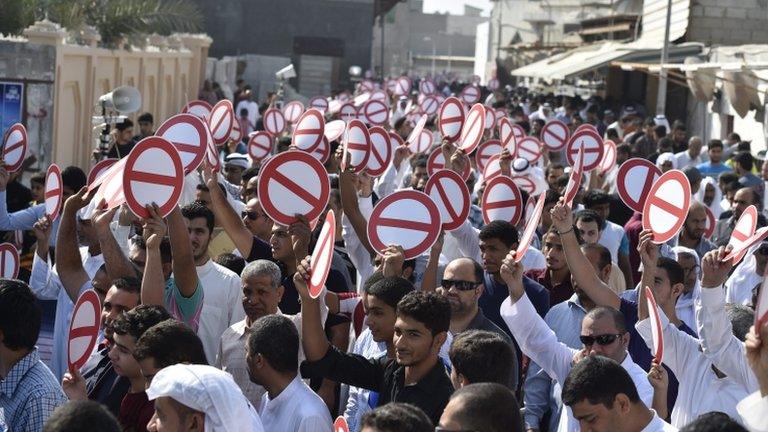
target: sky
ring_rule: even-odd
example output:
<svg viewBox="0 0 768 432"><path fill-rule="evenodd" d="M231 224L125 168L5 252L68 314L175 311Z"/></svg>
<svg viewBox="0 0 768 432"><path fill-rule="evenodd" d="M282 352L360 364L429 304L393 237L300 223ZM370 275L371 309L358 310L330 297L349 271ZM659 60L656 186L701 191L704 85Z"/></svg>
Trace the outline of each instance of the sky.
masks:
<svg viewBox="0 0 768 432"><path fill-rule="evenodd" d="M492 2L489 0L424 0L424 12L428 13L439 12L441 13L448 12L455 15L459 15L463 14L464 4L468 4L475 7L480 7L485 11L481 14L484 16L489 16L492 8Z"/></svg>

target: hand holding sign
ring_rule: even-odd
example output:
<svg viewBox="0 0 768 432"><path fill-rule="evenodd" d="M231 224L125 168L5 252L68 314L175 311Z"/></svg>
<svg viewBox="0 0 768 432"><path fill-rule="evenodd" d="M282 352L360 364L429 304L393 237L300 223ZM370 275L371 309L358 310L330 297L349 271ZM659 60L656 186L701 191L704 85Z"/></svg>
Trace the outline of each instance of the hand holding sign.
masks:
<svg viewBox="0 0 768 432"><path fill-rule="evenodd" d="M45 200L46 216L51 220L57 219L63 203L63 187L60 168L55 164L51 164L47 171L45 182Z"/></svg>
<svg viewBox="0 0 768 432"><path fill-rule="evenodd" d="M539 198L533 213L526 226L523 235L515 252L515 262L518 263L522 260L530 245L534 234L540 220L543 209L546 194L541 194Z"/></svg>
<svg viewBox="0 0 768 432"><path fill-rule="evenodd" d="M666 242L678 234L687 216L691 199L690 184L684 173L678 170L670 170L662 175L657 183L653 185L643 207L643 217L642 221L643 229L653 229L655 243L660 244Z"/></svg>
<svg viewBox="0 0 768 432"><path fill-rule="evenodd" d="M314 249L312 253L310 261L311 269L311 275L308 286L310 296L317 299L321 294L331 267L331 262L333 257L335 241L335 232L336 222L333 210L329 210L326 215L325 220Z"/></svg>

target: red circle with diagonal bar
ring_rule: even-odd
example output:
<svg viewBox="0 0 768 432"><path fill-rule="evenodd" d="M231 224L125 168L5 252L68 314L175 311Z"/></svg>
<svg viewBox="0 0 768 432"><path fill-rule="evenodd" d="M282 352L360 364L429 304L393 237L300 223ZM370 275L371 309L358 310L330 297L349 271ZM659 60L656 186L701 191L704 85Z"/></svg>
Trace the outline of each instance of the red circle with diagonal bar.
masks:
<svg viewBox="0 0 768 432"><path fill-rule="evenodd" d="M212 111L212 107L208 102L200 100L195 100L187 103L182 109L181 113L186 113L191 114L197 117L203 121L207 121Z"/></svg>
<svg viewBox="0 0 768 432"><path fill-rule="evenodd" d="M505 176L497 176L488 182L482 196L481 205L483 217L486 224L494 220L500 220L509 222L514 225L516 225L522 214L523 207L522 196L519 189L513 180Z"/></svg>
<svg viewBox="0 0 768 432"><path fill-rule="evenodd" d="M740 249L747 240L754 234L757 227L758 217L758 211L754 205L749 205L742 213L735 225L728 243L732 250ZM746 249L735 255L734 264L738 262L743 258L747 251Z"/></svg>
<svg viewBox="0 0 768 432"><path fill-rule="evenodd" d="M408 77L402 76L395 80L397 81L394 86L394 93L399 96L407 95L411 88L411 81Z"/></svg>
<svg viewBox="0 0 768 432"><path fill-rule="evenodd" d="M419 89L420 87L420 92L425 95L431 95L435 93L436 89L436 85L430 80L425 79L420 82Z"/></svg>
<svg viewBox="0 0 768 432"><path fill-rule="evenodd" d="M526 176L524 175L512 175L512 179L518 187L518 188L532 196L533 196L535 191L537 187L535 182Z"/></svg>
<svg viewBox="0 0 768 432"><path fill-rule="evenodd" d="M440 107L440 104L435 96L427 96L420 102L420 109L422 113L427 115L431 117L431 116L435 115Z"/></svg>
<svg viewBox="0 0 768 432"><path fill-rule="evenodd" d="M526 133L524 129L521 126L517 124L512 124L513 135L514 135L516 140L519 140L525 137L526 137Z"/></svg>
<svg viewBox="0 0 768 432"><path fill-rule="evenodd" d="M574 132L574 134L585 130L594 131L592 132L598 133L597 129L592 125L587 123L581 124L583 125L578 126Z"/></svg>
<svg viewBox="0 0 768 432"><path fill-rule="evenodd" d="M632 210L642 213L645 199L648 196L653 185L662 174L659 168L649 161L641 158L633 158L626 161L619 167L616 180L617 192L622 201Z"/></svg>
<svg viewBox="0 0 768 432"><path fill-rule="evenodd" d="M264 118L263 122L265 130L275 136L279 135L284 131L286 127L286 123L285 118L281 111L275 108L270 108L263 114Z"/></svg>
<svg viewBox="0 0 768 432"><path fill-rule="evenodd" d="M460 100L454 97L448 97L442 104L439 111L439 129L444 138L450 141L454 141L459 138L464 122L465 117L463 104Z"/></svg>
<svg viewBox="0 0 768 432"><path fill-rule="evenodd" d="M604 150L604 146L602 138L594 131L585 129L579 132L574 133L567 146L567 162L573 167L576 154L578 153L580 147L584 147L584 172L588 172L598 167L602 158Z"/></svg>
<svg viewBox="0 0 768 432"><path fill-rule="evenodd" d="M686 219L691 200L690 185L688 179L682 171L676 170L670 170L662 175L657 182L653 184L643 206L643 214L642 223L643 229L651 229L653 233L653 242L659 244L666 242L675 236L680 230Z"/></svg>
<svg viewBox="0 0 768 432"><path fill-rule="evenodd" d="M341 120L347 122L354 119L357 119L358 113L356 108L353 103L349 102L343 104L340 109L340 116Z"/></svg>
<svg viewBox="0 0 768 432"><path fill-rule="evenodd" d="M68 337L68 360L69 370L79 370L85 363L90 356L96 343L100 329L101 313L101 302L95 290L90 289L83 292L79 297L73 310Z"/></svg>
<svg viewBox="0 0 768 432"><path fill-rule="evenodd" d="M427 169L429 176L433 175L441 170L446 169L445 164L445 160L441 147L436 147L431 153L428 159L427 164ZM468 179L471 172L471 167L467 164L466 164L460 176L466 181Z"/></svg>
<svg viewBox="0 0 768 432"><path fill-rule="evenodd" d="M16 279L18 276L20 265L20 259L17 247L10 243L2 243L0 246L0 277L7 279Z"/></svg>
<svg viewBox="0 0 768 432"><path fill-rule="evenodd" d="M244 134L243 130L242 129L241 123L239 119L235 119L230 135L229 140L236 142L238 142L242 141Z"/></svg>
<svg viewBox="0 0 768 432"><path fill-rule="evenodd" d="M309 295L313 298L317 298L322 292L329 273L334 252L335 241L336 223L333 210L329 210L326 215L325 220L311 255L310 262L311 276L308 282Z"/></svg>
<svg viewBox="0 0 768 432"><path fill-rule="evenodd" d="M571 208L573 200L576 196L581 185L583 173L583 147L581 147L579 155L577 157L576 165L572 169L570 174L568 183L567 183L564 195L564 203Z"/></svg>
<svg viewBox="0 0 768 432"><path fill-rule="evenodd" d="M536 164L542 155L541 145L537 138L528 136L517 140L516 147L516 157L523 158L527 160L532 165Z"/></svg>
<svg viewBox="0 0 768 432"><path fill-rule="evenodd" d="M253 161L260 161L262 160L271 153L273 144L273 136L264 131L259 131L251 134L248 144L248 152Z"/></svg>
<svg viewBox="0 0 768 432"><path fill-rule="evenodd" d="M395 132L390 131L389 133L390 141L394 149L405 145L405 141Z"/></svg>
<svg viewBox="0 0 768 432"><path fill-rule="evenodd" d="M514 159L516 157L517 147L517 138L514 132L515 131L514 126L508 118L505 117L499 120L498 129L500 139L500 143L502 147L507 149Z"/></svg>
<svg viewBox="0 0 768 432"><path fill-rule="evenodd" d="M382 125L387 123L389 119L389 108L385 102L375 99L369 99L363 107L363 112L366 119L369 124L378 125Z"/></svg>
<svg viewBox="0 0 768 432"><path fill-rule="evenodd" d="M346 129L346 123L342 120L334 120L325 124L324 132L324 136L330 141L328 142L338 140L342 135Z"/></svg>
<svg viewBox="0 0 768 432"><path fill-rule="evenodd" d="M123 190L123 178L124 168L127 161L127 157L114 163L99 177L95 183L89 186L89 190L96 190L93 201L99 203L104 200L108 209L118 206L125 202Z"/></svg>
<svg viewBox="0 0 768 432"><path fill-rule="evenodd" d="M558 120L551 120L545 124L540 133L540 141L551 151L560 151L567 145L570 136L570 132L566 124Z"/></svg>
<svg viewBox="0 0 768 432"><path fill-rule="evenodd" d="M279 224L287 226L295 222L297 214L302 214L309 220L317 219L324 210L328 202L330 191L330 183L324 167L321 162L308 153L300 151L288 151L279 154L270 159L269 163L263 167L259 175L257 190L259 200L268 216Z"/></svg>
<svg viewBox="0 0 768 432"><path fill-rule="evenodd" d="M425 252L433 245L439 234L442 224L439 209L429 196L422 192L411 190L401 190L391 194L380 200L374 208L367 225L367 231L372 247L380 254L390 245L398 245L403 247L405 259L413 259Z"/></svg>
<svg viewBox="0 0 768 432"><path fill-rule="evenodd" d="M481 143L477 148L475 159L477 167L480 172L484 172L486 164L491 157L498 155L503 151L503 147L500 140L492 139Z"/></svg>
<svg viewBox="0 0 768 432"><path fill-rule="evenodd" d="M483 180L487 182L488 181L496 177L501 175L500 154L497 154L490 157L487 161L484 168L483 173Z"/></svg>
<svg viewBox="0 0 768 432"><path fill-rule="evenodd" d="M415 153L420 153L425 151L429 148L421 148L422 140L421 133L427 120L427 115L423 114L419 119L406 140L406 142L410 150Z"/></svg>
<svg viewBox="0 0 768 432"><path fill-rule="evenodd" d="M46 174L44 198L45 204L45 213L49 219L52 221L57 218L61 209L63 198L62 180L60 168L54 163L49 166Z"/></svg>
<svg viewBox="0 0 768 432"><path fill-rule="evenodd" d="M475 86L470 85L464 88L460 94L460 98L468 105L476 104L480 99L480 90Z"/></svg>
<svg viewBox="0 0 768 432"><path fill-rule="evenodd" d="M209 131L208 131L206 140L207 146L205 154L205 158L207 162L211 167L214 172L219 171L221 163L219 157L219 151L216 146Z"/></svg>
<svg viewBox="0 0 768 432"><path fill-rule="evenodd" d="M119 160L115 158L111 158L109 159L104 159L98 162L93 166L89 172L88 177L87 184L89 188L97 186L103 179L104 175L110 167Z"/></svg>
<svg viewBox="0 0 768 432"><path fill-rule="evenodd" d="M126 158L123 180L123 190L126 202L131 210L140 218L147 218L151 215L146 211L146 206L155 203L159 208L160 217L166 217L177 205L182 192L185 173L178 151L169 141L159 137L148 137L138 143Z"/></svg>
<svg viewBox="0 0 768 432"><path fill-rule="evenodd" d="M479 144L483 136L485 125L485 107L480 104L475 104L469 111L461 131L460 142L459 147L467 154L472 153Z"/></svg>
<svg viewBox="0 0 768 432"><path fill-rule="evenodd" d="M485 107L485 126L484 126L486 130L492 130L495 128L496 124L496 114L494 109L490 107Z"/></svg>
<svg viewBox="0 0 768 432"><path fill-rule="evenodd" d="M648 314L650 319L652 338L652 345L654 357L654 361L658 364L662 364L663 358L663 336L662 325L658 310L656 301L650 288L646 286L642 288L647 304ZM639 298L638 301L642 301Z"/></svg>
<svg viewBox="0 0 768 432"><path fill-rule="evenodd" d="M327 99L323 96L318 95L311 98L308 103L311 108L317 109L323 112L327 111L329 104Z"/></svg>
<svg viewBox="0 0 768 432"><path fill-rule="evenodd" d="M611 140L606 140L604 143L604 151L603 156L600 163L600 172L604 175L614 168L616 164L617 151L616 150L616 144Z"/></svg>
<svg viewBox="0 0 768 432"><path fill-rule="evenodd" d="M170 141L177 149L181 158L185 173L190 173L198 168L204 157L207 147L207 129L205 123L197 117L191 114L178 114L165 121L156 131L155 135Z"/></svg>
<svg viewBox="0 0 768 432"><path fill-rule="evenodd" d="M375 126L369 129L370 143L371 141L370 155L368 159L366 169L368 174L373 177L377 177L383 174L389 166L392 160L394 153L394 149L390 140L389 133L383 128L379 126Z"/></svg>
<svg viewBox="0 0 768 432"><path fill-rule="evenodd" d="M8 172L15 172L21 167L27 150L28 142L28 138L26 129L21 123L16 123L9 128L4 137L2 156L5 167Z"/></svg>
<svg viewBox="0 0 768 432"><path fill-rule="evenodd" d="M292 123L296 123L304 112L305 108L303 104L299 101L292 101L283 106L282 111L284 117L287 122Z"/></svg>
<svg viewBox="0 0 768 432"><path fill-rule="evenodd" d="M531 244L533 236L534 236L542 214L546 194L540 194L532 215L528 219L522 236L515 252L515 262L517 263L521 261L529 248Z"/></svg>
<svg viewBox="0 0 768 432"><path fill-rule="evenodd" d="M330 145L326 137L323 137L321 142L310 154L319 161L324 164L326 163L330 155Z"/></svg>
<svg viewBox="0 0 768 432"><path fill-rule="evenodd" d="M348 123L346 132L342 143L344 150L344 154L342 162L342 169L353 168L355 173L362 171L366 167L370 154L371 145L370 136L367 128L363 122L355 119Z"/></svg>
<svg viewBox="0 0 768 432"><path fill-rule="evenodd" d="M293 133L292 144L301 150L310 152L321 143L325 130L325 121L321 112L316 109L312 108L302 114L296 123L295 129Z"/></svg>
<svg viewBox="0 0 768 432"><path fill-rule="evenodd" d="M707 206L705 206L706 218L705 230L703 236L708 239L713 235L715 228L716 224L716 220L714 214L711 209Z"/></svg>
<svg viewBox="0 0 768 432"><path fill-rule="evenodd" d="M223 145L229 138L234 124L236 120L234 114L232 103L228 100L221 100L212 109L208 122L209 129L214 142L217 145Z"/></svg>
<svg viewBox="0 0 768 432"><path fill-rule="evenodd" d="M437 206L441 216L442 225L442 229L448 231L452 231L460 227L468 217L470 209L470 195L465 180L455 172L443 169L430 176L425 186L424 191L432 200Z"/></svg>

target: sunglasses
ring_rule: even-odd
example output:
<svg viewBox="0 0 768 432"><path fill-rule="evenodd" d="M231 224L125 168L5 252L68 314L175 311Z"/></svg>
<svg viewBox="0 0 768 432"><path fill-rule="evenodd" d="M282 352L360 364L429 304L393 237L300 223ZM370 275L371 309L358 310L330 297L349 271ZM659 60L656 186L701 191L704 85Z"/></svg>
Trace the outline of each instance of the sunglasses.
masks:
<svg viewBox="0 0 768 432"><path fill-rule="evenodd" d="M452 287L454 287L460 291L470 291L475 289L479 284L478 282L470 281L453 280L447 279L442 279L441 284L442 288L448 290Z"/></svg>
<svg viewBox="0 0 768 432"><path fill-rule="evenodd" d="M241 213L241 218L245 218L246 217L250 220L256 220L263 216L255 212L244 211L242 212Z"/></svg>
<svg viewBox="0 0 768 432"><path fill-rule="evenodd" d="M623 335L621 334L604 334L606 335L590 336L579 336L580 340L585 347L593 346L596 342L598 345L605 346L610 345Z"/></svg>

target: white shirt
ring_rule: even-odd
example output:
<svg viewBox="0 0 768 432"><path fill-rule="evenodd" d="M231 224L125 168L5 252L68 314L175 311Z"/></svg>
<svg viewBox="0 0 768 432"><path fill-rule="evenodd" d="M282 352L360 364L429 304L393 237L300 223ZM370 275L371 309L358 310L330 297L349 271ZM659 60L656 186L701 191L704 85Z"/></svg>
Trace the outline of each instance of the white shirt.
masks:
<svg viewBox="0 0 768 432"><path fill-rule="evenodd" d="M698 340L681 331L671 324L663 312L659 309L659 314L662 321L664 354L663 363L669 367L679 381L678 395L671 416L672 425L679 428L683 427L702 414L713 411L721 411L735 419L739 418L735 405L749 393L745 387L729 377L719 378L712 369L712 363L699 349L700 345ZM635 327L649 348L653 346L651 320L647 318L636 323Z"/></svg>
<svg viewBox="0 0 768 432"><path fill-rule="evenodd" d="M752 301L752 293L754 288L763 281L763 276L757 273L756 268L756 260L753 254L748 254L740 264L736 268L728 279L725 284L726 296L726 302L744 305L751 305Z"/></svg>
<svg viewBox="0 0 768 432"><path fill-rule="evenodd" d="M519 345L522 352L527 355L546 372L554 380L562 384L571 370L574 356L578 351L558 341L556 335L538 315L527 295L524 294L514 305L509 297L501 305L501 315ZM632 360L627 352L621 365L629 374L637 389L640 399L648 406L652 406L653 390L647 378L647 373ZM573 416L569 406L566 410L562 410L558 431L565 432L575 432L579 430L579 423Z"/></svg>
<svg viewBox="0 0 768 432"><path fill-rule="evenodd" d="M372 392L366 389L350 386L346 407L343 415L347 422L350 431L359 431L361 418L365 413L372 410L369 404L369 399ZM366 328L356 340L351 353L361 355L367 359L378 358L386 354L386 342L374 342L370 329Z"/></svg>
<svg viewBox="0 0 768 432"><path fill-rule="evenodd" d="M68 368L67 360L69 328L74 307L74 303L61 283L56 268L51 266L50 256L48 261L44 261L34 252L32 271L29 282L30 288L40 300L57 300L56 305L52 352L52 357L49 367L59 381ZM84 270L91 280L100 267L105 263L102 254L91 256L88 252L88 247L80 247L79 251ZM90 280L86 283L90 288Z"/></svg>
<svg viewBox="0 0 768 432"><path fill-rule="evenodd" d="M675 154L676 164L678 169L682 170L688 167L695 167L700 164L704 162L699 154L695 158L691 158L687 150Z"/></svg>
<svg viewBox="0 0 768 432"><path fill-rule="evenodd" d="M618 255L621 242L625 233L622 227L612 222L605 220L605 227L598 241L599 244L605 246L611 253L613 263L618 263Z"/></svg>
<svg viewBox="0 0 768 432"><path fill-rule="evenodd" d="M232 325L244 319L245 314L241 302L241 284L239 276L233 272L209 259L205 264L196 267L198 277L204 293L202 310L197 333L201 340L207 358L212 362L216 359L220 339L225 330Z"/></svg>
<svg viewBox="0 0 768 432"><path fill-rule="evenodd" d="M276 398L271 399L267 393L262 399L258 410L265 431L298 432L332 432L332 421L328 409L323 400L308 387L297 375L294 379Z"/></svg>
<svg viewBox="0 0 768 432"><path fill-rule="evenodd" d="M739 402L736 408L742 419L744 424L750 432L768 432L768 416L765 414L768 413L768 396L763 397L759 391L753 393L746 398Z"/></svg>
<svg viewBox="0 0 768 432"><path fill-rule="evenodd" d="M653 417L651 421L648 425L641 430L641 432L677 432L678 430L677 428L665 422L658 416L654 410L650 410L653 412Z"/></svg>
<svg viewBox="0 0 768 432"><path fill-rule="evenodd" d="M473 227L469 221L467 220L457 229L448 233L455 238L462 256L469 257L482 265L482 256L479 245L479 230ZM525 271L546 268L546 259L540 251L531 246L526 252L521 261Z"/></svg>

